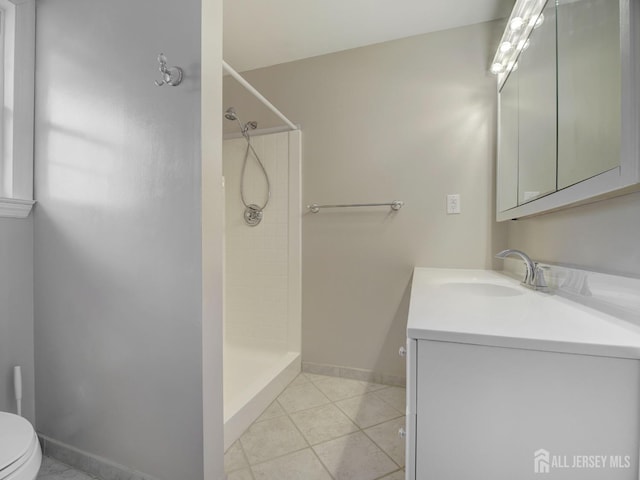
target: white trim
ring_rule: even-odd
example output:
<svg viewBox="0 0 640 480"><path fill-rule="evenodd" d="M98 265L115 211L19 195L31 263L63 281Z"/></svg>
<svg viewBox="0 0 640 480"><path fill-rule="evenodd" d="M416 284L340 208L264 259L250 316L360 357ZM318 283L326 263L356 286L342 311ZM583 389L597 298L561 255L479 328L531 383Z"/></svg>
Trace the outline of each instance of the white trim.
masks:
<svg viewBox="0 0 640 480"><path fill-rule="evenodd" d="M27 218L35 202L32 200L25 200L5 198L0 198L0 217L19 218Z"/></svg>
<svg viewBox="0 0 640 480"><path fill-rule="evenodd" d="M301 287L301 261L302 237L301 227L302 215L301 178L302 142L300 130L288 133L288 149L289 183L288 187L289 203L288 208L289 212L288 245L288 298L288 350L294 352L301 352L301 326L302 322Z"/></svg>
<svg viewBox="0 0 640 480"><path fill-rule="evenodd" d="M2 130L2 187L0 193L3 197L31 201L33 197L33 155L34 141L35 39L35 0L0 0L0 7L3 11L4 41L4 84ZM2 209L0 215L6 216Z"/></svg>
<svg viewBox="0 0 640 480"><path fill-rule="evenodd" d="M246 89L268 108L288 125L291 130L296 130L299 128L292 122L281 112L265 97L227 63L222 59L222 68L226 71Z"/></svg>

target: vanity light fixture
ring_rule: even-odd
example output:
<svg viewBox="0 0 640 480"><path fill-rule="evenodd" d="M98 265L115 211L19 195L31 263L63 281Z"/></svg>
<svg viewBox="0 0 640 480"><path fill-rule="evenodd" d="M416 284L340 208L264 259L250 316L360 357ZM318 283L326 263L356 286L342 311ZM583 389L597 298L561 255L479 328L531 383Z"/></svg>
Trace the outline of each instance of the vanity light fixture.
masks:
<svg viewBox="0 0 640 480"><path fill-rule="evenodd" d="M497 62L491 65L490 71L494 74L500 74L505 68L505 66L501 63L497 63Z"/></svg>
<svg viewBox="0 0 640 480"><path fill-rule="evenodd" d="M512 46L511 42L507 41L501 44L499 48L501 52L505 53L510 51L512 47Z"/></svg>
<svg viewBox="0 0 640 480"><path fill-rule="evenodd" d="M537 18L537 20L535 17L530 20L530 23L533 27L535 29L539 28L543 23L544 21L544 15L545 14L541 13L540 14Z"/></svg>
<svg viewBox="0 0 640 480"><path fill-rule="evenodd" d="M519 41L517 46L516 48L520 51L524 51L528 48L530 44L530 40L528 39L523 39Z"/></svg>
<svg viewBox="0 0 640 480"><path fill-rule="evenodd" d="M511 71L517 68L517 61L520 53L528 48L529 44L529 36L532 30L539 27L544 21L544 16L542 12L548 0L517 0L515 4L490 68L491 73L497 75L498 81L498 88L499 90Z"/></svg>

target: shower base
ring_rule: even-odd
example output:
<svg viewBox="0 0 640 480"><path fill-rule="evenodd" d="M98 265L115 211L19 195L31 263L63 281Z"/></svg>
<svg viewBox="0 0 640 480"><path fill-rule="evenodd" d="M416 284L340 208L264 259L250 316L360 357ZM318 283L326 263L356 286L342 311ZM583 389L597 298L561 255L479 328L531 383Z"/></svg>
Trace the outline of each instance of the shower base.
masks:
<svg viewBox="0 0 640 480"><path fill-rule="evenodd" d="M282 391L298 374L301 370L301 359L300 352L289 352L281 349L265 346L231 343L225 343L224 348L224 447L226 451L275 399Z"/></svg>

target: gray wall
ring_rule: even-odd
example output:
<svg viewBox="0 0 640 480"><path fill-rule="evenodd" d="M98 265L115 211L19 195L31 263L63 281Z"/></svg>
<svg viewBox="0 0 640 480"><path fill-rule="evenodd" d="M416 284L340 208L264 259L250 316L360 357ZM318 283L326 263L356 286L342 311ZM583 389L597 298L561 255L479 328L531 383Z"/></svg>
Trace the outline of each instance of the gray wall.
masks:
<svg viewBox="0 0 640 480"><path fill-rule="evenodd" d="M640 192L608 200L521 220L509 222L508 241L509 247L522 249L537 260L546 262L570 264L587 269L640 277Z"/></svg>
<svg viewBox="0 0 640 480"><path fill-rule="evenodd" d="M0 411L16 412L13 378L13 365L21 365L23 377L23 413L30 421L35 422L34 365L33 334L34 327L33 312L33 216L23 220L7 218L0 218L0 378Z"/></svg>
<svg viewBox="0 0 640 480"><path fill-rule="evenodd" d="M394 216L383 209L328 211L303 217L303 361L366 369L393 375L404 375L404 361L397 356L397 348L404 343L410 284L413 266L491 268L493 253L506 245L505 226L494 224L494 177L496 105L495 78L486 72L503 27L495 22L429 34L247 72L244 76L293 121L303 125L303 204L405 200L406 206ZM229 76L224 83L224 108L234 105L243 120L257 119L263 128L280 124ZM446 216L446 194L461 193L462 214ZM227 132L238 127L226 122Z"/></svg>
<svg viewBox="0 0 640 480"><path fill-rule="evenodd" d="M35 212L35 333L38 430L47 436L81 450L165 480L203 478L202 338L200 100L200 0L114 0L39 0L37 12L37 49L35 189L38 202ZM179 88L156 88L152 82L158 78L156 56L163 50L171 63L184 67L187 78Z"/></svg>

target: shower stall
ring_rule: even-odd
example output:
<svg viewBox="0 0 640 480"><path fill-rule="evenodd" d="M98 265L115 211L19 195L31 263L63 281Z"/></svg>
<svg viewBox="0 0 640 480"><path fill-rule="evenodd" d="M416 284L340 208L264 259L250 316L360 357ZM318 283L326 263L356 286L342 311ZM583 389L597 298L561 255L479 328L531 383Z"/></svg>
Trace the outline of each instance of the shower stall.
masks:
<svg viewBox="0 0 640 480"><path fill-rule="evenodd" d="M242 123L242 113L229 108L224 116L237 124L237 134L226 135L223 145L223 167L225 198L224 335L224 413L226 450L297 375L301 368L301 295L300 291L301 207L300 187L301 132L297 130L274 133L261 132L253 122Z"/></svg>

